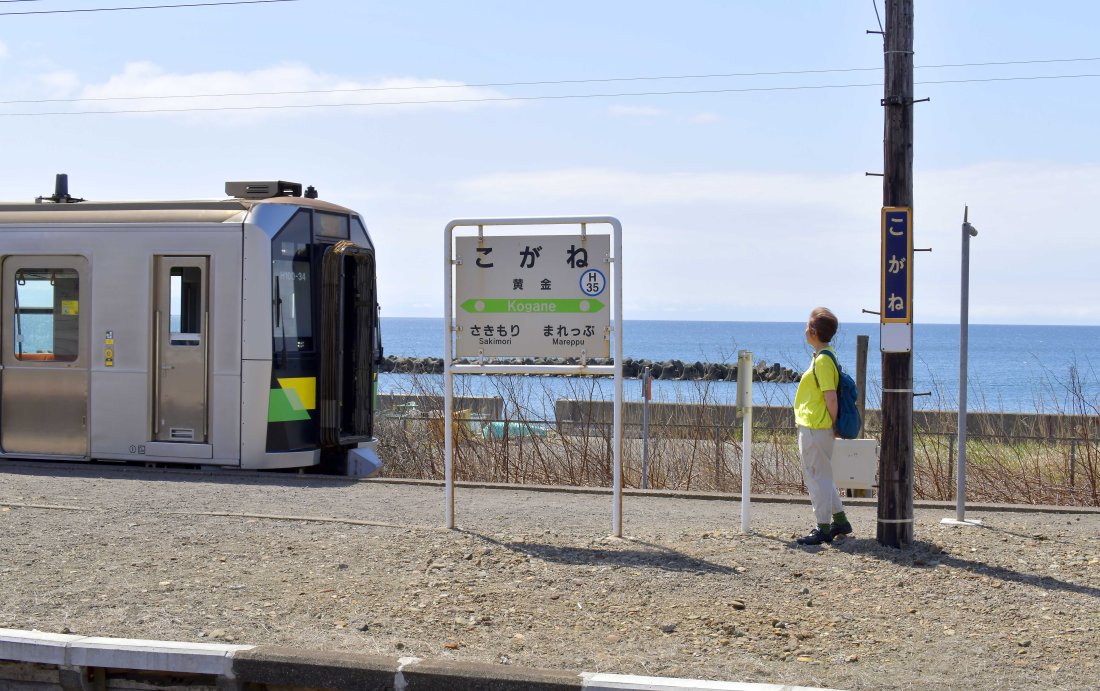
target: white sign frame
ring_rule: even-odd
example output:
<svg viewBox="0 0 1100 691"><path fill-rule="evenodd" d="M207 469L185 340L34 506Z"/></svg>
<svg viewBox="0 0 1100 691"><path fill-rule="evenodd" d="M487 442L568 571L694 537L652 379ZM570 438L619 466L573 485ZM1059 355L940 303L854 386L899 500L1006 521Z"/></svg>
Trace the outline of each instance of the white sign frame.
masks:
<svg viewBox="0 0 1100 691"><path fill-rule="evenodd" d="M612 536L622 537L622 406L623 399L622 338L622 227L619 220L610 216L572 216L558 217L455 219L448 223L444 232L444 356L443 360L444 392L444 428L445 524L448 529L455 529L453 466L454 378L455 374L593 374L614 375L613 432ZM582 237L587 235L588 225L608 225L611 230L611 332L613 339L613 365L592 365L583 360L578 365L544 365L498 364L482 361L475 364L461 364L455 361L455 264L454 252L456 231L460 228L476 227L480 236L484 235L486 228L544 226L558 226L579 224Z"/></svg>

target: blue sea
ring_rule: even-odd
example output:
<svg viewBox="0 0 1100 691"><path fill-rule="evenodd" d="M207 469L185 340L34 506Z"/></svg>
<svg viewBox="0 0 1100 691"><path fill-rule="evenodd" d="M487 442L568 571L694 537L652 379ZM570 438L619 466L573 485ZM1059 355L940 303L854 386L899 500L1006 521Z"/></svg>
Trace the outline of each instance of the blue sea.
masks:
<svg viewBox="0 0 1100 691"><path fill-rule="evenodd" d="M1044 413L1095 413L1100 402L1100 326L1067 326L971 325L969 330L967 407L970 411ZM638 359L736 363L738 350L751 350L755 359L801 371L807 368L812 352L804 339L804 322L746 322L625 320L623 324L623 356ZM917 409L958 410L960 330L958 324L917 324L914 328L914 390L931 394L914 398ZM442 318L382 318L382 333L385 355L442 357L444 348ZM878 324L845 324L833 342L843 366L855 377L856 335L869 335L867 386L868 406L878 407L881 387L881 355L878 349ZM702 382L654 381L652 394L656 400L691 400L704 387ZM796 384L754 384L754 402L758 405L788 405L793 398ZM410 382L405 375L380 375L379 387L381 392L407 392ZM706 382L707 395L717 402L733 401L735 384ZM485 377L460 377L470 393L492 393ZM611 382L600 378L591 394L609 400L612 396ZM627 380L624 391L627 400L641 400L639 382ZM560 389L560 397L577 397L576 382L550 383ZM1086 408L1082 409L1082 397L1074 396L1073 389L1080 388Z"/></svg>

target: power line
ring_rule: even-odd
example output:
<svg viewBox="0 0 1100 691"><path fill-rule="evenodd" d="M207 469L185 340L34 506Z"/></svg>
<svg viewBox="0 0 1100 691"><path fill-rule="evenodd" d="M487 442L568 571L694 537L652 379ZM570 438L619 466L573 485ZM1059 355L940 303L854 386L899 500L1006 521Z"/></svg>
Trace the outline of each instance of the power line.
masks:
<svg viewBox="0 0 1100 691"><path fill-rule="evenodd" d="M709 79L765 76L780 76L881 71L881 67L841 68L684 75L644 76L537 81L499 82L464 84L443 84L414 86L370 87L282 91L134 96L94 97L63 99L29 99L0 101L0 105L151 100L270 96L405 91L443 89L557 85L645 81ZM1074 58L946 64L921 66L917 69L931 69L1046 64L1100 61L1100 57Z"/></svg>
<svg viewBox="0 0 1100 691"><path fill-rule="evenodd" d="M0 16L37 15L105 12L158 9L207 7L212 6L242 5L295 2L299 0L225 0L227 1L160 5L133 6L48 10L9 12L0 12ZM3 0L7 1L20 1L18 0Z"/></svg>
<svg viewBox="0 0 1100 691"><path fill-rule="evenodd" d="M492 97L477 98L375 102L371 103L293 104L256 106L220 106L189 108L135 109L96 111L67 111L0 113L0 116L52 116L208 112L276 110L290 110L297 109L430 105L552 100L569 100L647 96L688 95L815 90L876 87L881 88L882 83L875 83L734 88L728 89L605 93ZM924 85L1067 79L1100 77L1098 74L1083 74L946 80L921 81L914 84Z"/></svg>
<svg viewBox="0 0 1100 691"><path fill-rule="evenodd" d="M935 80L915 81L914 84L921 85L996 82L1049 80L1081 78L1091 78L1100 77L1100 74L1087 74L1047 75L1004 77L974 78L950 80Z"/></svg>
<svg viewBox="0 0 1100 691"><path fill-rule="evenodd" d="M638 96L683 95L770 91L790 91L797 90L882 86L878 83L862 84L777 87L759 87L736 89L606 93L600 94L575 94L489 97L460 99L393 101L366 103L300 104L254 106L218 106L194 108L135 109L104 111L64 111L33 113L4 113L0 115L71 115L116 114L196 112L299 109L312 108L371 107L380 106L425 105L459 104L497 102L607 98Z"/></svg>
<svg viewBox="0 0 1100 691"><path fill-rule="evenodd" d="M561 85L574 84L669 80L708 79L719 78L837 73L881 70L880 66L875 68L850 68L786 71L665 76L642 76L615 78L598 78L565 80L531 81L461 84L440 84L415 86L369 87L291 91L222 93L210 94L167 95L60 99L20 100L0 101L0 104L70 102L188 98L212 98L227 97L316 94L401 91L442 89Z"/></svg>
<svg viewBox="0 0 1100 691"><path fill-rule="evenodd" d="M951 63L936 65L917 65L914 69L927 69L971 67L999 66L1060 63L1082 62L1099 61L1100 57L1082 57L1076 58L1038 59L1015 61L999 61L968 63Z"/></svg>

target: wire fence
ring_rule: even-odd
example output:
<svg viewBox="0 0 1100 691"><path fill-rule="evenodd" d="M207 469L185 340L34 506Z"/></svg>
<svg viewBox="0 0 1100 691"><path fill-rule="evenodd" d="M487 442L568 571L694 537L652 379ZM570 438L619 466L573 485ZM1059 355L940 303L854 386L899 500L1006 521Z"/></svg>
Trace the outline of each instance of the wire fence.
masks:
<svg viewBox="0 0 1100 691"><path fill-rule="evenodd" d="M479 416L466 409L453 425L456 480L510 483L610 487L612 479L613 455L612 424L596 415L567 420L553 420ZM1084 425L1081 436L1066 437L1041 435L1010 437L1003 434L969 433L967 448L967 501L1100 506L1100 447ZM692 422L651 421L647 434L638 423L624 423L622 446L623 486L641 488L644 461L648 488L737 493L741 488L741 425L708 423L704 414ZM439 413L381 417L376 425L387 477L443 479L444 421ZM794 426L754 426L751 454L752 490L758 494L805 494ZM955 494L956 434L914 427L914 494L917 499L953 500ZM877 438L874 429L865 436Z"/></svg>
<svg viewBox="0 0 1100 691"><path fill-rule="evenodd" d="M613 405L601 398L599 384L591 377L466 377L456 390L454 431L455 480L529 484L611 487L613 462ZM1073 367L1068 381L1058 386L1066 391L1065 404L1053 413L969 413L967 438L967 501L979 502L1100 506L1100 406L1089 395L1081 370ZM642 401L624 401L622 413L622 481L625 488L641 488L644 465L648 489L735 493L741 491L742 423L728 394L735 389L699 380L679 389L675 400L649 403L644 427ZM444 447L442 379L414 374L405 379L401 391L382 395L376 426L386 476L442 480ZM751 480L753 493L805 494L790 396L794 391L763 387L753 414ZM914 494L917 499L955 500L958 414L945 396L939 410L914 411ZM881 438L880 411L868 407L863 437Z"/></svg>

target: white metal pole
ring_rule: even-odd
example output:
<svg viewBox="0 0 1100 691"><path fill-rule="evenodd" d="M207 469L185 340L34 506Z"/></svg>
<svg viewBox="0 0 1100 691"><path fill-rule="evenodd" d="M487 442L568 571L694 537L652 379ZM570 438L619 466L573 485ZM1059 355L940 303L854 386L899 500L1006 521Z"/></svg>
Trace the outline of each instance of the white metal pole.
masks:
<svg viewBox="0 0 1100 691"><path fill-rule="evenodd" d="M752 420L752 369L753 357L751 351L740 351L738 359L738 385L741 410L743 422L742 446L741 511L741 531L746 534L749 532L750 516L751 472Z"/></svg>
<svg viewBox="0 0 1100 691"><path fill-rule="evenodd" d="M956 521L965 522L966 468L968 361L968 314L969 292L969 260L970 238L977 235L977 231L968 223L968 206L964 210L964 221L962 225L961 266L960 346L960 369L958 431L958 458L956 500Z"/></svg>
<svg viewBox="0 0 1100 691"><path fill-rule="evenodd" d="M622 229L618 219L609 219L613 229L614 295L615 310L614 347L615 368L614 379L614 415L613 420L614 452L613 508L612 532L615 537L622 538L622 416L623 394L623 295Z"/></svg>
<svg viewBox="0 0 1100 691"><path fill-rule="evenodd" d="M642 429L643 447L641 481L641 489L648 489L649 434L649 421L650 367L645 365L643 372L642 379Z"/></svg>
<svg viewBox="0 0 1100 691"><path fill-rule="evenodd" d="M452 277L453 270L452 255L452 235L455 227L453 223L446 226L445 233L444 320L444 348L443 352L444 386L444 418L443 422L444 436L445 512L445 526L449 529L455 529L452 432L453 402L453 373L451 368L453 352Z"/></svg>

